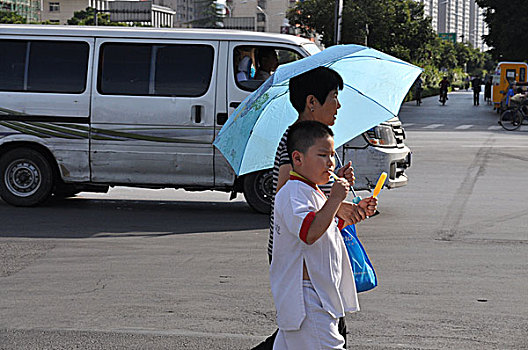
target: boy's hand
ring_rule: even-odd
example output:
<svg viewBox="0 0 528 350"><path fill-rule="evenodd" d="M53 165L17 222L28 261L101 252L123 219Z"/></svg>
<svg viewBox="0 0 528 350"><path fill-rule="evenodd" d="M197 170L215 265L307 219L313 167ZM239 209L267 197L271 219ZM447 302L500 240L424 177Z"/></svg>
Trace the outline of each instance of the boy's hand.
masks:
<svg viewBox="0 0 528 350"><path fill-rule="evenodd" d="M347 197L350 186L350 185L346 179L342 178L337 178L339 179L336 179L331 189L330 193L330 197L340 201L340 202L344 200Z"/></svg>
<svg viewBox="0 0 528 350"><path fill-rule="evenodd" d="M349 161L346 165L342 167L337 170L336 175L343 178L343 177L349 182L350 186L354 187L355 178L353 169L351 165L351 161Z"/></svg>
<svg viewBox="0 0 528 350"><path fill-rule="evenodd" d="M377 198L372 197L368 197L361 200L358 204L358 206L364 210L366 215L370 217L370 216L374 215L377 209L377 202L378 202Z"/></svg>

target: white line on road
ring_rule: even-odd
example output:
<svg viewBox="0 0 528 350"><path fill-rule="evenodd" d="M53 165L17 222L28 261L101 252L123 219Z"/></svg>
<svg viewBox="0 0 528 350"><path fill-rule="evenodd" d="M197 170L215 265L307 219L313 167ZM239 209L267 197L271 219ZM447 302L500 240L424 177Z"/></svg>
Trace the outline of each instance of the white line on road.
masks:
<svg viewBox="0 0 528 350"><path fill-rule="evenodd" d="M431 124L422 128L426 129L433 129L444 126L444 124Z"/></svg>
<svg viewBox="0 0 528 350"><path fill-rule="evenodd" d="M415 125L415 123L404 123L403 126L405 127L409 127Z"/></svg>
<svg viewBox="0 0 528 350"><path fill-rule="evenodd" d="M468 129L473 127L473 125L460 125L456 127L455 128L455 129L460 130Z"/></svg>
<svg viewBox="0 0 528 350"><path fill-rule="evenodd" d="M497 130L502 129L502 126L498 125L496 125L488 127L488 130Z"/></svg>

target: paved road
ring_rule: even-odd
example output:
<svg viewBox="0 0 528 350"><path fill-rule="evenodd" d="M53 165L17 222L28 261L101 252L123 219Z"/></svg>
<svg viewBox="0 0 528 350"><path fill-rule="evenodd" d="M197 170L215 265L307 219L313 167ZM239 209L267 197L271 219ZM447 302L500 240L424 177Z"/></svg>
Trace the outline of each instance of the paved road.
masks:
<svg viewBox="0 0 528 350"><path fill-rule="evenodd" d="M227 194L207 192L197 193L169 190L141 190L118 188L107 194L82 194L74 199L51 202L40 208L13 208L0 201L0 349L248 349L274 330L274 310L268 283L266 254L267 218L251 212L242 198L229 203ZM361 312L347 316L350 349L528 349L528 212L527 191L523 185L528 159L528 136L525 129L513 133L488 128L496 125L497 117L487 106L473 107L470 93L454 93L444 108L433 98L425 99L423 106L403 105L401 113L413 155L409 186L380 194L380 215L360 225L359 232L377 269L380 285L375 290L360 295ZM444 124L440 127L425 127L433 124ZM463 130L459 125L474 125Z"/></svg>

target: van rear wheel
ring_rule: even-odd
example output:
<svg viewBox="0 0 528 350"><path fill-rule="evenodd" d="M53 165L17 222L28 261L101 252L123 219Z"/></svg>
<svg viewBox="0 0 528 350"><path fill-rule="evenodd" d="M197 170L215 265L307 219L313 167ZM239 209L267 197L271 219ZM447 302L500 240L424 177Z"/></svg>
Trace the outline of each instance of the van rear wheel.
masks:
<svg viewBox="0 0 528 350"><path fill-rule="evenodd" d="M245 199L251 208L257 212L264 214L269 214L271 209L271 201L273 197L273 182L272 169L268 169L248 174L244 177L243 190Z"/></svg>
<svg viewBox="0 0 528 350"><path fill-rule="evenodd" d="M40 152L27 148L18 148L9 151L0 158L0 174L1 178L0 185L0 195L4 201L12 205L25 207L38 205L48 199L52 193L53 185L53 170L48 160Z"/></svg>

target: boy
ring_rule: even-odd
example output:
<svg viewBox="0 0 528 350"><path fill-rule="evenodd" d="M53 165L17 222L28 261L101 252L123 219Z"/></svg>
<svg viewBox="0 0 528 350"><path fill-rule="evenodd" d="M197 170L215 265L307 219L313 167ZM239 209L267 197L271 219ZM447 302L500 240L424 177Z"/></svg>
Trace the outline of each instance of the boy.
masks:
<svg viewBox="0 0 528 350"><path fill-rule="evenodd" d="M340 229L347 223L335 217L342 201L346 198L350 185L344 178L340 178L333 183L328 200L317 186L328 182L335 166L333 133L329 127L317 121L302 121L291 126L288 137L287 146L293 169L289 180L276 194L274 211L275 221L273 255L270 271L271 288L277 312L277 320L279 331L274 344L274 350L291 349L343 349L345 341L338 331L338 320L347 311L358 311L359 307L353 274Z"/></svg>

